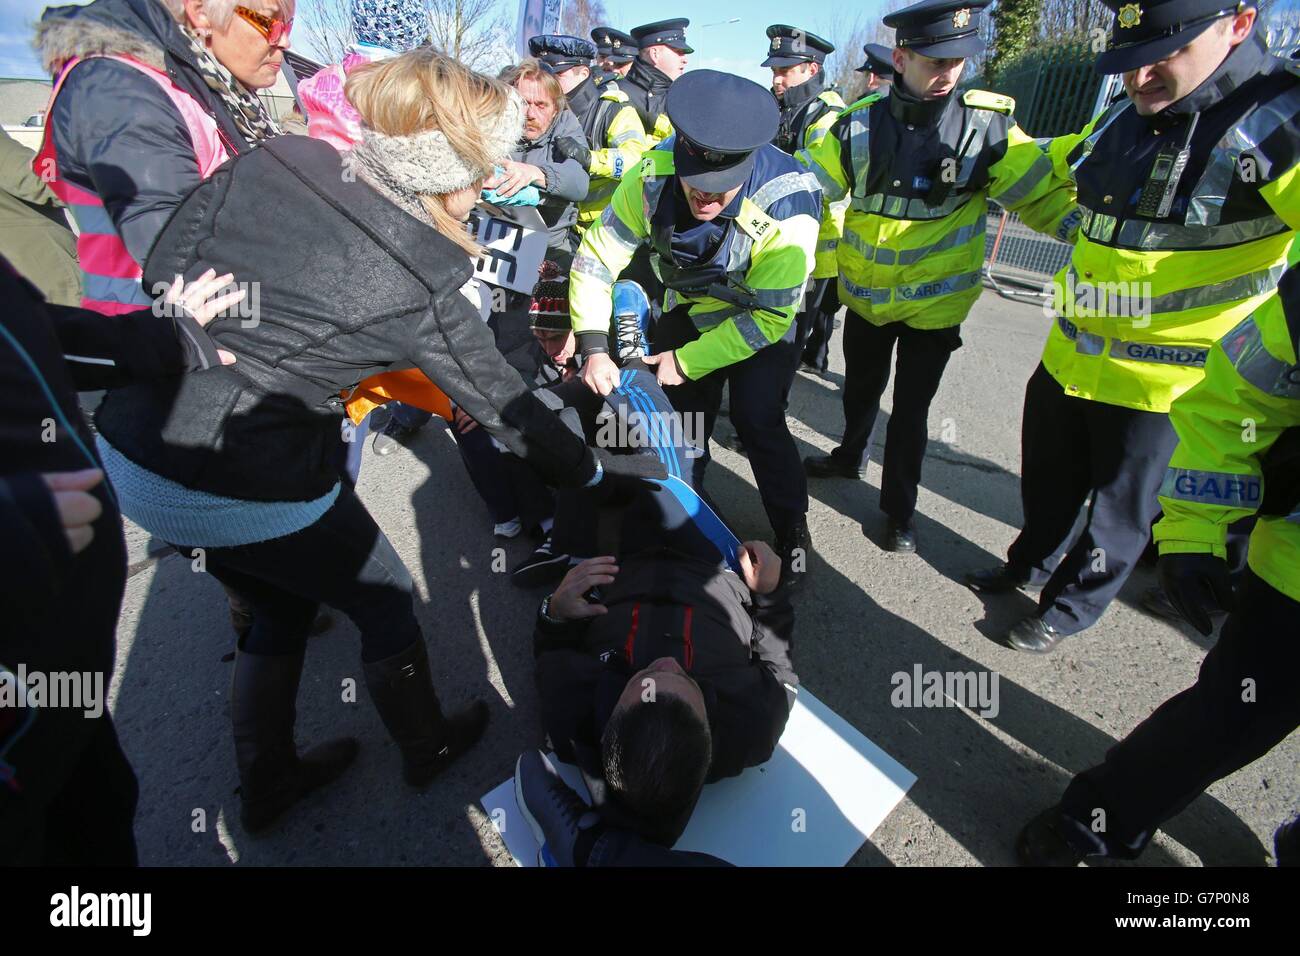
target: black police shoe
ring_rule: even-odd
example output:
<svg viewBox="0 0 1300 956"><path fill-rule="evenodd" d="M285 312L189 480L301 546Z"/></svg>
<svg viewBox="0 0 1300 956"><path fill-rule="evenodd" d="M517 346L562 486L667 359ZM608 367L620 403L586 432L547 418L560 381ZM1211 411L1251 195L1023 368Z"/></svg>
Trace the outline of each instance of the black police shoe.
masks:
<svg viewBox="0 0 1300 956"><path fill-rule="evenodd" d="M1005 563L996 567L969 572L963 578L964 583L974 590L985 593L1002 593L1020 588L1030 592L1040 591L1041 587L1028 584L1028 573Z"/></svg>
<svg viewBox="0 0 1300 956"><path fill-rule="evenodd" d="M865 474L865 466L859 466L855 467L846 463L832 455L808 456L803 461L805 473L808 477L819 478L835 478L862 479Z"/></svg>
<svg viewBox="0 0 1300 956"><path fill-rule="evenodd" d="M1007 636L1007 643L1012 648L1031 653L1048 653L1066 636L1037 616L1031 616L1022 620L1012 627Z"/></svg>
<svg viewBox="0 0 1300 956"><path fill-rule="evenodd" d="M885 550L892 552L907 553L913 553L917 551L916 533L911 521L899 522L889 519L886 531Z"/></svg>
<svg viewBox="0 0 1300 956"><path fill-rule="evenodd" d="M555 554L549 534L540 546L527 558L511 570L512 583L516 586L527 588L539 587L559 582L574 562L568 554Z"/></svg>
<svg viewBox="0 0 1300 956"><path fill-rule="evenodd" d="M803 582L811 555L811 542L806 520L800 518L784 537L778 538L775 550L782 563L778 587L784 587L789 594L799 589Z"/></svg>
<svg viewBox="0 0 1300 956"><path fill-rule="evenodd" d="M581 835L599 825L599 815L585 804L582 800L563 780L546 756L537 750L527 750L517 760L514 782L516 802L539 847L538 859L541 866L570 867L576 866L575 851Z"/></svg>
<svg viewBox="0 0 1300 956"><path fill-rule="evenodd" d="M1076 867L1086 856L1073 847L1062 833L1060 807L1056 805L1043 811L1025 825L1017 837L1015 849L1018 862L1023 866L1048 867Z"/></svg>

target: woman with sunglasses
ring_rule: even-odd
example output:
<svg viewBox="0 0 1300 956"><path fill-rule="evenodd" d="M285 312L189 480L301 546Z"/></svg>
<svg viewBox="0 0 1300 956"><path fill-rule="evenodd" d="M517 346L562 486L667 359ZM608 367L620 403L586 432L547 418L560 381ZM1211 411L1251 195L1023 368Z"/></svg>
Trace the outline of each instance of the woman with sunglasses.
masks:
<svg viewBox="0 0 1300 956"><path fill-rule="evenodd" d="M223 162L280 132L255 93L276 83L294 14L295 0L95 0L87 5L48 8L37 28L36 45L55 83L44 145L35 167L72 211L80 229L79 251L85 284L83 306L114 315L149 305L154 298L140 283L140 268L158 232L180 200Z"/></svg>

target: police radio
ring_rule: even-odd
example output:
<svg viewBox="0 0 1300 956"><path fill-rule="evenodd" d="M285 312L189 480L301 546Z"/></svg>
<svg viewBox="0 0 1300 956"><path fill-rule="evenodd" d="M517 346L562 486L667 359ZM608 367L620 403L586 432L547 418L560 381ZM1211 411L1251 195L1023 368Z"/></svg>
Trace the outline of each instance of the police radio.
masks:
<svg viewBox="0 0 1300 956"><path fill-rule="evenodd" d="M1164 147L1157 156L1139 197L1136 213L1144 218L1161 219L1169 216L1178 185L1185 170L1190 156L1190 145L1199 117L1199 113L1192 116L1183 147L1176 152Z"/></svg>

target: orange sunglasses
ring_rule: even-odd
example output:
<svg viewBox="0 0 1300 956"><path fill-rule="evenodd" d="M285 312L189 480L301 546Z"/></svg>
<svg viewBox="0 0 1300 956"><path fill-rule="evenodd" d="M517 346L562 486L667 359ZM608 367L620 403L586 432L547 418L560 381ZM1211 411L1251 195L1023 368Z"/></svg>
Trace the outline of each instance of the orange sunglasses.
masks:
<svg viewBox="0 0 1300 956"><path fill-rule="evenodd" d="M275 45L289 35L294 20L285 21L267 16L244 6L234 6L234 12L260 32L270 45Z"/></svg>

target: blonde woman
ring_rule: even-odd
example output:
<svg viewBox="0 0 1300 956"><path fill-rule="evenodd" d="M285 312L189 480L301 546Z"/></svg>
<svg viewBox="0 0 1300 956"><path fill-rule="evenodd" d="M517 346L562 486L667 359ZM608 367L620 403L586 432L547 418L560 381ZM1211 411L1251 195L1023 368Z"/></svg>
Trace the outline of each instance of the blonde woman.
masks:
<svg viewBox="0 0 1300 956"><path fill-rule="evenodd" d="M110 393L97 416L105 462L125 514L160 538L184 549L203 548L208 572L246 596L254 607L254 625L237 652L232 707L244 826L262 829L308 790L337 776L354 756L356 741L336 741L296 757L293 706L310 622L320 601L348 614L360 630L364 677L379 715L403 754L406 781L424 787L481 736L489 716L483 701L445 715L434 692L425 642L414 612L412 581L396 552L337 469L338 392L384 371L417 367L473 418L557 484L592 485L613 472L648 466L590 450L542 405L500 355L477 310L459 290L472 276L471 256L479 252L463 226L485 177L520 137L523 105L508 87L465 68L427 47L354 71L345 91L365 122L361 143L343 156L321 140L279 136L217 172L185 201L161 234L144 272L148 283L211 266L259 286L258 320L218 319L208 328L218 345L238 356L234 365Z"/></svg>

